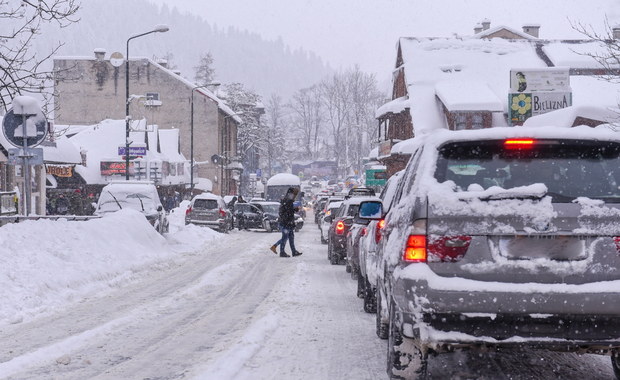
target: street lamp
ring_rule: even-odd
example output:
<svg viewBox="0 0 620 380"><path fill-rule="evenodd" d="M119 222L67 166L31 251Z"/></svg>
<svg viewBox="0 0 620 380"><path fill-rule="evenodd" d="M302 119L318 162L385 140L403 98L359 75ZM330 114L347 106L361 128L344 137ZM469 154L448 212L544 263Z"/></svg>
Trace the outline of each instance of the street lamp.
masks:
<svg viewBox="0 0 620 380"><path fill-rule="evenodd" d="M127 40L126 45L126 58L125 71L126 79L125 83L126 91L126 112L125 116L126 122L126 132L125 155L126 159L125 162L126 166L125 170L125 174L126 180L129 180L129 149L130 143L129 139L130 133L129 107L130 103L129 92L129 42L133 39L153 33L161 33L169 31L169 27L165 25L156 25L154 29L148 32L143 33L132 36Z"/></svg>

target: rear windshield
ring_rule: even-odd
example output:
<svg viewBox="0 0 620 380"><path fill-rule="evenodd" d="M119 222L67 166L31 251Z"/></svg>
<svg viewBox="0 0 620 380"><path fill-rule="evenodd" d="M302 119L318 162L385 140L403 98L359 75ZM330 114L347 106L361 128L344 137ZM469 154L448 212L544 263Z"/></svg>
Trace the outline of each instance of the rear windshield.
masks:
<svg viewBox="0 0 620 380"><path fill-rule="evenodd" d="M209 199L195 199L193 208L198 209L215 209L219 208L219 206L217 200Z"/></svg>
<svg viewBox="0 0 620 380"><path fill-rule="evenodd" d="M439 182L451 181L455 183L457 191L480 191L495 186L506 189L540 183L546 185L549 195L553 197L554 202L569 202L578 197L585 197L604 200L608 202L620 202L620 144L613 142L562 140L537 140L530 147L518 149L507 149L502 141L472 141L447 144L440 148L435 177Z"/></svg>

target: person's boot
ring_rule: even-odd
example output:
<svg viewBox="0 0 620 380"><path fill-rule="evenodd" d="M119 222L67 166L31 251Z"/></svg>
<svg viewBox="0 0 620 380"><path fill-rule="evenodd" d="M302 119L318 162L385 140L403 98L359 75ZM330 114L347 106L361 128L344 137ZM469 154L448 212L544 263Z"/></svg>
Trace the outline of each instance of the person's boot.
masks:
<svg viewBox="0 0 620 380"><path fill-rule="evenodd" d="M272 245L270 248L271 251L275 254L277 254L277 247L276 245Z"/></svg>
<svg viewBox="0 0 620 380"><path fill-rule="evenodd" d="M302 252L296 251L292 253L292 256L298 256L302 255Z"/></svg>
<svg viewBox="0 0 620 380"><path fill-rule="evenodd" d="M287 253L283 251L281 252L280 253L280 257L289 257L291 256L287 254Z"/></svg>

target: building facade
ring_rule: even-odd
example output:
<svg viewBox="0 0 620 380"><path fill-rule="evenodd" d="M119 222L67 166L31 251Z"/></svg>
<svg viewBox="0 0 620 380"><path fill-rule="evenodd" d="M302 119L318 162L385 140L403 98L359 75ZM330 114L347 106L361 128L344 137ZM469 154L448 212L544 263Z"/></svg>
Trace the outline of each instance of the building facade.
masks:
<svg viewBox="0 0 620 380"><path fill-rule="evenodd" d="M236 152L236 130L240 119L219 99L207 88L198 86L182 77L179 73L167 69L165 62L156 62L147 58L130 58L129 63L129 115L132 120L146 119L147 123L158 125L160 129L177 128L180 132L180 151L188 159L193 158L194 178L205 178L213 181L213 192L219 194L234 186L233 171L222 168L222 163L214 163L211 158L215 155L222 155L226 151ZM92 125L106 119L124 119L126 99L126 62L106 59L104 51L97 50L94 57L58 57L54 58L55 108L55 123L66 125Z"/></svg>

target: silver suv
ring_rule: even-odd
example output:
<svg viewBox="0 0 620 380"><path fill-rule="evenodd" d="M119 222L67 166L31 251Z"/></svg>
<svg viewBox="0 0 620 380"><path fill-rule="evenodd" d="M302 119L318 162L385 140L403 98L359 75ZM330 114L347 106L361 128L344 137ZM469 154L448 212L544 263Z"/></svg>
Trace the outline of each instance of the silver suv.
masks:
<svg viewBox="0 0 620 380"><path fill-rule="evenodd" d="M396 194L394 204L387 215L379 250L380 262L378 290L378 332L386 323L388 339L388 374L398 378L417 378L425 375L428 355L466 348L494 348L504 346L525 346L611 355L615 373L619 374L620 330L620 135L607 128L528 128L516 127L469 131L438 131L427 138L420 138ZM361 204L361 216L380 218L376 204Z"/></svg>

